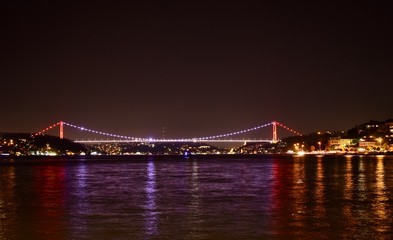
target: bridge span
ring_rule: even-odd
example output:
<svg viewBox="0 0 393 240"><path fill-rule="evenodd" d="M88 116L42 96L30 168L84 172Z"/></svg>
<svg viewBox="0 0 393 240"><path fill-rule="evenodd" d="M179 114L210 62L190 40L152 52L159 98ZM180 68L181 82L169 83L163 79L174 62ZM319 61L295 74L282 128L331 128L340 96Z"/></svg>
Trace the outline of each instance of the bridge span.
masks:
<svg viewBox="0 0 393 240"><path fill-rule="evenodd" d="M134 139L130 140L118 139L102 139L98 140L75 140L74 142L78 143L87 144L93 144L114 143L136 143L140 142L155 143L192 143L190 142L199 143L259 143L257 142L264 143L274 143L274 141L267 139L203 139L149 139Z"/></svg>
<svg viewBox="0 0 393 240"><path fill-rule="evenodd" d="M274 143L278 141L277 127L279 126L284 129L296 135L301 135L300 133L290 128L279 122L275 121L270 122L265 124L242 130L233 132L207 136L203 137L183 138L172 139L146 138L134 137L104 132L83 127L61 121L51 125L37 133L34 135L41 135L52 128L59 127L59 137L62 139L64 136L64 126L66 126L82 131L102 136L108 138L113 138L107 140L103 139L97 140L74 140L75 142L80 143L88 144L101 143L125 143L146 142L157 143L184 142L217 143L234 143L253 142L270 143ZM237 136L264 128L269 126L273 127L272 128L272 139L232 139L233 136Z"/></svg>

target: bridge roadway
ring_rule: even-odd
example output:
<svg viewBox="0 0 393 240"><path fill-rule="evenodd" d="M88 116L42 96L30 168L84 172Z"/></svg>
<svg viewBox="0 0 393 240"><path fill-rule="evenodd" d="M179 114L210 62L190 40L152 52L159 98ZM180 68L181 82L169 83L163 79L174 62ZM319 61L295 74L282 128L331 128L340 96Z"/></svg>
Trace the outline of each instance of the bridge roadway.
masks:
<svg viewBox="0 0 393 240"><path fill-rule="evenodd" d="M137 143L141 142L154 143L188 143L190 142L209 143L259 143L257 142L266 143L274 143L274 141L273 140L265 139L110 139L104 140L106 139L102 139L100 140L75 140L74 142L78 143L87 144L91 144L112 143Z"/></svg>

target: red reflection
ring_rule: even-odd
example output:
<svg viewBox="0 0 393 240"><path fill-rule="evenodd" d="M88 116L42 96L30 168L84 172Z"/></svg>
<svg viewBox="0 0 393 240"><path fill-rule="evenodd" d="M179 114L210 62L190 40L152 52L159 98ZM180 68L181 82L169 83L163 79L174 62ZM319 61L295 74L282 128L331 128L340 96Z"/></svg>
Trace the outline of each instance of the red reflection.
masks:
<svg viewBox="0 0 393 240"><path fill-rule="evenodd" d="M0 239L10 239L14 235L17 212L17 207L15 203L15 185L16 187L15 178L15 169L12 165L11 167L0 168Z"/></svg>
<svg viewBox="0 0 393 240"><path fill-rule="evenodd" d="M35 221L33 221L33 228L36 235L41 239L55 239L64 238L65 229L66 223L64 222L65 216L65 211L64 207L65 203L65 171L64 166L44 166L36 169L34 180L34 185L33 187L35 191L37 201L33 205L34 209L33 214Z"/></svg>
<svg viewBox="0 0 393 240"><path fill-rule="evenodd" d="M274 159L272 165L273 169L272 172L273 181L272 196L272 209L271 224L271 228L275 234L279 234L287 230L289 221L284 221L286 222L278 221L284 216L287 218L291 216L291 214L287 215L292 211L290 208L292 200L290 196L290 193L292 185L292 178L293 174L292 167L292 163L284 161L281 159Z"/></svg>

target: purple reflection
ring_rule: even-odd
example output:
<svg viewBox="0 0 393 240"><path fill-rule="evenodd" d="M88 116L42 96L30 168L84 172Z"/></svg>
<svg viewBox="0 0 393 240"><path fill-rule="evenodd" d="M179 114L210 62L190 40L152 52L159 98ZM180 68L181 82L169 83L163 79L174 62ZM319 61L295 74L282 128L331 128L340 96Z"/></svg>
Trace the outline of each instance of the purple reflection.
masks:
<svg viewBox="0 0 393 240"><path fill-rule="evenodd" d="M155 196L156 189L156 185L155 166L153 161L149 161L147 165L147 178L145 190L146 194L146 202L145 207L146 211L145 220L145 230L146 234L151 235L155 235L157 232L157 222L156 201L156 194Z"/></svg>
<svg viewBox="0 0 393 240"><path fill-rule="evenodd" d="M81 164L77 169L77 174L78 188L80 189L82 194L85 195L86 180L87 172L86 166L83 164Z"/></svg>
<svg viewBox="0 0 393 240"><path fill-rule="evenodd" d="M88 227L86 223L85 216L89 216L91 214L92 206L91 208L88 195L89 187L87 181L89 172L88 171L88 167L84 164L79 164L75 169L75 177L73 195L73 200L76 202L70 206L70 212L72 215L72 221L69 223L75 230L70 237L73 239L83 236L89 233L87 231Z"/></svg>
<svg viewBox="0 0 393 240"><path fill-rule="evenodd" d="M199 219L200 215L200 208L199 210L200 205L199 186L198 167L198 163L195 161L194 160L192 164L191 181L192 179L191 186L191 199L190 206L192 215L195 219Z"/></svg>

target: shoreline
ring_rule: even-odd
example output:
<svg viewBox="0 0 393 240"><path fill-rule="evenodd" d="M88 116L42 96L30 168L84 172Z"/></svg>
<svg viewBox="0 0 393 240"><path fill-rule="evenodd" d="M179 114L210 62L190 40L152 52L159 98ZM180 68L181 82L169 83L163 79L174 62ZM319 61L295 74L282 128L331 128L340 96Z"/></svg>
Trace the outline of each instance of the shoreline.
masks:
<svg viewBox="0 0 393 240"><path fill-rule="evenodd" d="M388 152L384 153L303 153L299 154L293 153L294 154L282 153L272 153L250 154L193 154L189 155L173 154L144 154L122 155L66 155L56 156L34 155L22 156L4 155L0 155L0 159L109 159L118 159L131 158L135 159L156 158L171 158L190 159L195 158L199 159L208 158L257 158L270 156L271 157L301 157L314 156L318 157L331 156L369 156L373 157L378 156L393 156L393 152Z"/></svg>

